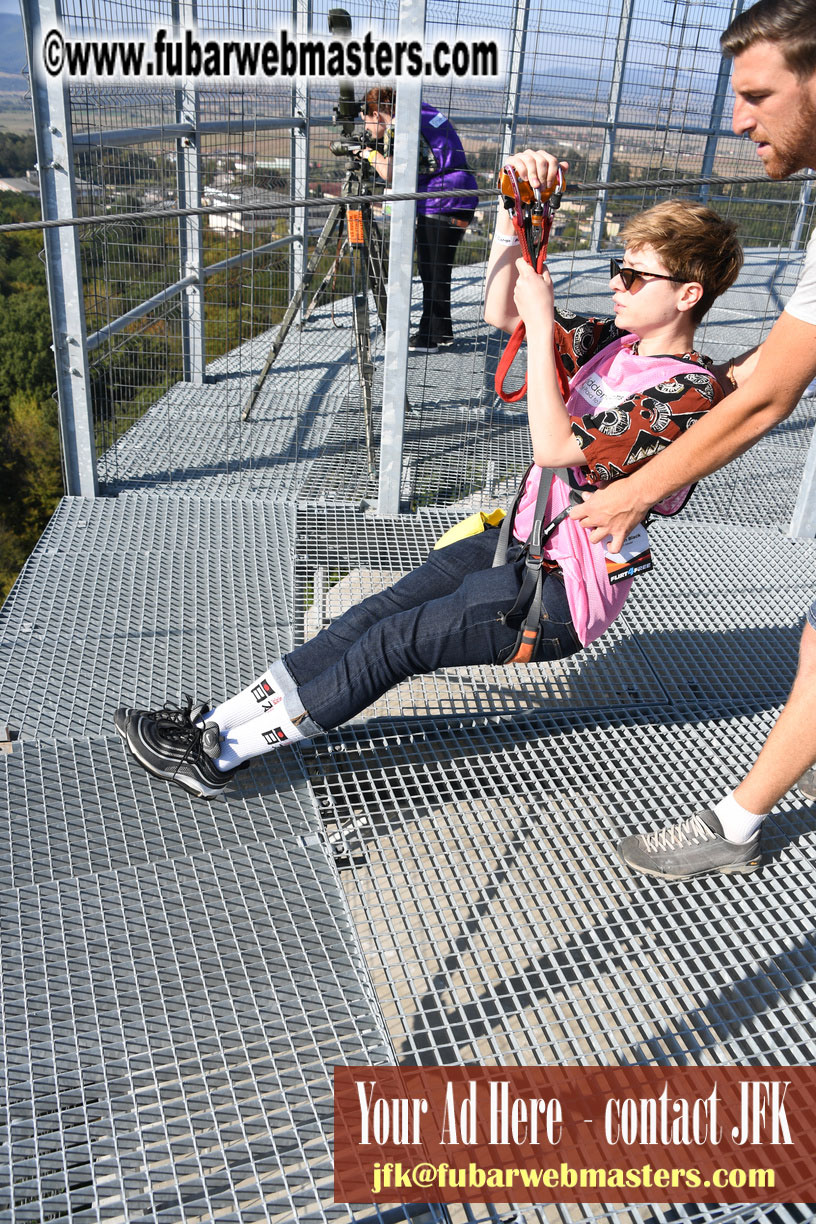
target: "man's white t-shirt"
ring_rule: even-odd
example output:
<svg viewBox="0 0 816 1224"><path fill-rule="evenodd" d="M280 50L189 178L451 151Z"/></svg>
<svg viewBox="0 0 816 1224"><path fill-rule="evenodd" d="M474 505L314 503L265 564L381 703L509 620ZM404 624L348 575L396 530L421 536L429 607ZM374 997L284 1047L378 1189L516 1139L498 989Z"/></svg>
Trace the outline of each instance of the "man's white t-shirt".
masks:
<svg viewBox="0 0 816 1224"><path fill-rule="evenodd" d="M812 325L816 325L816 228L814 228L806 252L803 268L794 293L784 307L785 311L800 320Z"/></svg>

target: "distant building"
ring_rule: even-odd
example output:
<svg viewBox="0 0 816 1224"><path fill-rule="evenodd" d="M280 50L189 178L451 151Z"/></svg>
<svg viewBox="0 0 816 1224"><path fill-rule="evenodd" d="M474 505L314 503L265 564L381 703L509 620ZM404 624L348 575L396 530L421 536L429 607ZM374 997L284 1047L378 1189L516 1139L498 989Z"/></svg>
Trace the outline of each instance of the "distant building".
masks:
<svg viewBox="0 0 816 1224"><path fill-rule="evenodd" d="M7 191L25 195L34 196L38 198L40 194L38 182L33 182L27 178L5 177L0 178L0 191Z"/></svg>
<svg viewBox="0 0 816 1224"><path fill-rule="evenodd" d="M205 194L212 192L217 192L222 193L230 190L235 182L235 175L230 172L222 172L214 175L210 183L204 189Z"/></svg>
<svg viewBox="0 0 816 1224"><path fill-rule="evenodd" d="M235 186L228 190L210 187L206 189L204 196L205 205L223 208L233 204L240 206L233 212L223 212L208 214L208 223L211 228L218 230L237 233L254 233L260 230L269 230L275 225L279 217L288 215L280 211L252 211L253 204L259 208L282 203L289 197L282 194L259 188Z"/></svg>
<svg viewBox="0 0 816 1224"><path fill-rule="evenodd" d="M77 177L75 180L75 188L76 198L78 202L86 203L91 202L104 201L106 197L105 189L101 185L86 181Z"/></svg>
<svg viewBox="0 0 816 1224"><path fill-rule="evenodd" d="M266 170L281 173L289 174L291 167L291 162L289 157L282 157L266 158L256 157L254 163L254 168L258 171Z"/></svg>

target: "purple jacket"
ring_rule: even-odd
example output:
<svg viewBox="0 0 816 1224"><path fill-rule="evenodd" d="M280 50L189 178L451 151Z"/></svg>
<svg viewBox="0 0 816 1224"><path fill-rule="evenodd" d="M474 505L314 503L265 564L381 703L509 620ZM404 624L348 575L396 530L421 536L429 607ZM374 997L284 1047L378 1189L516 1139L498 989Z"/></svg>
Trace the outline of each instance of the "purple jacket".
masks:
<svg viewBox="0 0 816 1224"><path fill-rule="evenodd" d="M421 106L420 134L421 138L420 161L417 182L417 191L452 190L459 188L473 189L477 187L476 179L467 167L466 156L457 132L449 120L436 109L423 102ZM460 198L432 199L417 201L417 214L437 216L452 212L472 214L476 207L477 196Z"/></svg>

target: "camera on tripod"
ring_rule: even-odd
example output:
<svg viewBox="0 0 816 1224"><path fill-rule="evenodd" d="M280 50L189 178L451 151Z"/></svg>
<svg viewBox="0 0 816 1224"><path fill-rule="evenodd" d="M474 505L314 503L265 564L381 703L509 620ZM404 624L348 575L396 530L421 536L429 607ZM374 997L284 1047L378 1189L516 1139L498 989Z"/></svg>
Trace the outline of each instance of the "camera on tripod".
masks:
<svg viewBox="0 0 816 1224"><path fill-rule="evenodd" d="M291 298L264 363L241 415L243 421L249 420L253 407L292 324L300 313L307 292L333 240L337 242L334 257L301 317L300 327L304 325L324 289L334 285L339 263L345 258L350 267L352 315L356 361L360 384L369 472L374 472L373 385L374 367L371 354L371 330L369 320L369 292L372 296L381 327L385 332L387 304L386 297L387 267L382 246L382 238L373 219L369 193L373 171L368 160L359 156L365 150L378 149L381 153L385 145L365 130L350 81L340 81L338 103L332 115L340 138L330 143L331 152L338 157L346 157L341 194L332 205L299 284ZM328 12L329 30L340 38L351 34L351 17L345 9L332 9Z"/></svg>
<svg viewBox="0 0 816 1224"><path fill-rule="evenodd" d="M351 156L357 156L365 149L377 148L377 142L368 131L364 131L353 139L337 140L330 143L330 150L336 157Z"/></svg>

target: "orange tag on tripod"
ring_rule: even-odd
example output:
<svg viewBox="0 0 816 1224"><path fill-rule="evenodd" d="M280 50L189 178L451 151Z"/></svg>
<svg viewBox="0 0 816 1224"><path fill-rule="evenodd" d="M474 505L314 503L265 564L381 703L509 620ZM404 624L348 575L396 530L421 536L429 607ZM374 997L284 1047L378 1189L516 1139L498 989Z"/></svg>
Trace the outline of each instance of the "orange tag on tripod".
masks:
<svg viewBox="0 0 816 1224"><path fill-rule="evenodd" d="M353 245L364 245L364 234L362 210L347 208L347 221L349 242Z"/></svg>

